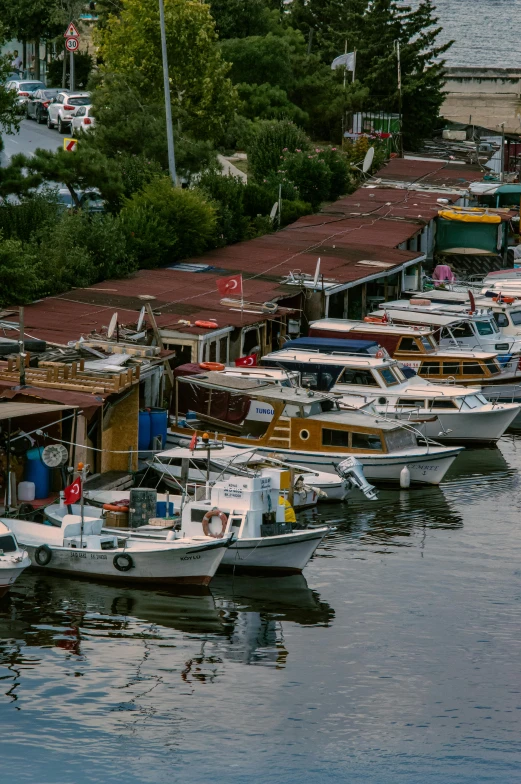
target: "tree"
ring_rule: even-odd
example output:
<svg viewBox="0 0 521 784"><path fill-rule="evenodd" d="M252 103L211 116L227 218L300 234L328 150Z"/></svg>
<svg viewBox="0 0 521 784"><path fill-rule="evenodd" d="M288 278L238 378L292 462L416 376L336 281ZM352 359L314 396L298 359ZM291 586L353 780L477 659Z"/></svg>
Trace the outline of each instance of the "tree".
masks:
<svg viewBox="0 0 521 784"><path fill-rule="evenodd" d="M41 181L62 183L68 188L76 208L80 207L78 191L90 188L98 188L103 198L114 205L118 204L123 191L123 182L117 165L114 161L109 159L100 152L85 145L80 142L75 152L70 152L60 149L54 152L38 148L31 158L21 154L13 156L11 164L15 171L25 169L30 176L39 177Z"/></svg>
<svg viewBox="0 0 521 784"><path fill-rule="evenodd" d="M26 248L21 241L14 239L5 239L0 231L0 305L24 304L38 296L40 287L42 283L42 271L35 248Z"/></svg>
<svg viewBox="0 0 521 784"><path fill-rule="evenodd" d="M166 123L163 98L161 93L148 91L145 81L136 73L132 78L119 75L105 75L93 84L93 104L96 123L93 131L89 132L88 142L109 157L117 157L121 154L133 156L142 156L159 164L163 170L168 171L168 164L166 140ZM216 158L211 140L195 138L192 133L176 131L175 141L176 166L179 176L189 180L193 172L198 172L212 163Z"/></svg>
<svg viewBox="0 0 521 784"><path fill-rule="evenodd" d="M236 100L235 91L227 75L229 67L224 61L218 48L214 24L207 4L178 0L165 0L165 19L173 115L178 131L187 131L197 139L212 139L220 136L232 116ZM126 81L130 90L138 90L138 99L143 97L145 103L162 104L163 77L158 3L154 0L127 0L119 17L109 17L106 27L98 31L99 54L103 63L101 70L102 79L116 76Z"/></svg>
<svg viewBox="0 0 521 784"><path fill-rule="evenodd" d="M266 122L259 124L259 128L252 141L251 146L248 150L248 157L250 169L256 178L260 180L278 169L284 152L289 150L291 152L309 149L310 141L304 132L293 123L289 121L279 121L277 122Z"/></svg>
<svg viewBox="0 0 521 784"><path fill-rule="evenodd" d="M264 0L250 0L246 3L242 0L210 0L211 12L212 16L215 20L217 33L220 39L244 38L251 36L260 36L265 35L276 28L279 22L280 12L271 8L269 3Z"/></svg>
<svg viewBox="0 0 521 784"><path fill-rule="evenodd" d="M18 130L20 119L16 93L5 89L5 82L12 69L7 57L0 57L0 129L10 134ZM0 134L0 152L3 148L3 142ZM2 174L0 170L0 188L1 186Z"/></svg>
<svg viewBox="0 0 521 784"><path fill-rule="evenodd" d="M56 18L56 13L59 8L56 0L0 0L0 17L9 36L22 41L34 41L37 54L39 50L40 40L54 38L58 33L59 29ZM35 78L40 79L40 62L38 53L35 59Z"/></svg>

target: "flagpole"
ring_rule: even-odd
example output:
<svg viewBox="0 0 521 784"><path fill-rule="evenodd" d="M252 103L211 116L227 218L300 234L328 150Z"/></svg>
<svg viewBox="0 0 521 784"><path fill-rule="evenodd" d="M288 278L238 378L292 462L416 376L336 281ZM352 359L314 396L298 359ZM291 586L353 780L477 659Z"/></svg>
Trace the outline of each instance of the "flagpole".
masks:
<svg viewBox="0 0 521 784"><path fill-rule="evenodd" d="M85 480L86 472L86 468L83 463L79 463L78 468L81 474L82 482L81 489L80 510L81 518L80 541L80 548L84 547L83 546L84 522L84 497L83 488Z"/></svg>
<svg viewBox="0 0 521 784"><path fill-rule="evenodd" d="M353 64L352 79L353 84L355 80L356 62L356 58L357 52L356 47L353 52Z"/></svg>

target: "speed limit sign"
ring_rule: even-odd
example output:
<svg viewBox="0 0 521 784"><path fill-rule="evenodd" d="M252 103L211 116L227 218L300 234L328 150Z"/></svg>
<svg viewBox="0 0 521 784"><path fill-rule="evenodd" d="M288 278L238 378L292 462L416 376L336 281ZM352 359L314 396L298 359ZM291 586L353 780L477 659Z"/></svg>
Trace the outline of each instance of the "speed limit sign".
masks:
<svg viewBox="0 0 521 784"><path fill-rule="evenodd" d="M66 40L65 45L67 50L71 52L72 52L76 51L79 47L79 39L75 37L68 37Z"/></svg>

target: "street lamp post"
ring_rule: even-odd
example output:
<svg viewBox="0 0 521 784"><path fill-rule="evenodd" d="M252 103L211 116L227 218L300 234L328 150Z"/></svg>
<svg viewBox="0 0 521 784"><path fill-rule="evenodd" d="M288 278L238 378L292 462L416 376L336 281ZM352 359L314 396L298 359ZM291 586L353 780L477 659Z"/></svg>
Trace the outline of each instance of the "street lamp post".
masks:
<svg viewBox="0 0 521 784"><path fill-rule="evenodd" d="M170 94L169 75L166 38L164 7L164 0L159 0L160 23L164 85L167 143L169 170L174 186L177 186L177 176L176 172L174 142Z"/></svg>

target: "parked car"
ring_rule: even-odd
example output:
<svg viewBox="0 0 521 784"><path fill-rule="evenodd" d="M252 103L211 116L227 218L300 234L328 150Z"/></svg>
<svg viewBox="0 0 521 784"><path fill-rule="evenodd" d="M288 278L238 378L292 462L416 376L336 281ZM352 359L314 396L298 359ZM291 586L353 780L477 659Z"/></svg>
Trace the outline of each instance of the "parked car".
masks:
<svg viewBox="0 0 521 784"><path fill-rule="evenodd" d="M88 106L81 106L77 108L73 115L71 126L71 130L73 134L83 131L85 132L91 130L95 123L95 119L92 113L92 106L86 105Z"/></svg>
<svg viewBox="0 0 521 784"><path fill-rule="evenodd" d="M35 119L39 124L45 123L48 111L48 107L52 99L58 95L60 89L54 88L46 88L37 90L28 97L25 104L26 110L26 115L27 119Z"/></svg>
<svg viewBox="0 0 521 784"><path fill-rule="evenodd" d="M84 191L78 190L77 193L80 204L80 209L84 210L90 213L98 213L106 211L106 205L98 190L94 188L90 190ZM61 186L57 192L57 196L61 206L65 210L74 210L76 208L69 190Z"/></svg>
<svg viewBox="0 0 521 784"><path fill-rule="evenodd" d="M16 91L18 96L18 102L21 108L25 109L25 104L29 96L37 90L45 88L45 84L43 82L35 80L25 80L15 79L6 83L5 87L6 89Z"/></svg>
<svg viewBox="0 0 521 784"><path fill-rule="evenodd" d="M61 91L51 102L48 107L47 120L47 127L52 128L57 124L58 132L63 133L70 128L72 120L73 112L80 106L90 105L90 93L86 92L75 92L73 93Z"/></svg>

